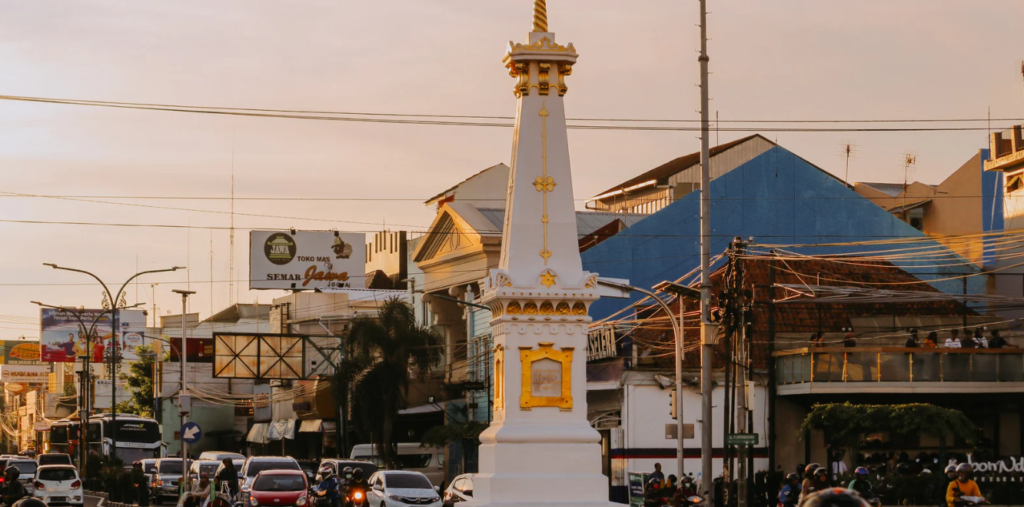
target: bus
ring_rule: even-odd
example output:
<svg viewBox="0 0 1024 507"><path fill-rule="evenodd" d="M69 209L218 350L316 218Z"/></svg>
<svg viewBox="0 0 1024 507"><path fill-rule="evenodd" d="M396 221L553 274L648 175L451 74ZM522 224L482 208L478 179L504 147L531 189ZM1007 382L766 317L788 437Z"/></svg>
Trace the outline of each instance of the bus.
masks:
<svg viewBox="0 0 1024 507"><path fill-rule="evenodd" d="M116 456L120 458L126 466L130 467L133 462L149 458L162 458L164 446L160 429L156 420L127 414L118 414L115 422L110 414L99 414L89 418L87 436L89 451L109 458L112 454L113 437L116 428L117 445ZM64 419L52 424L50 431L50 452L61 452L76 456L80 451L80 421Z"/></svg>

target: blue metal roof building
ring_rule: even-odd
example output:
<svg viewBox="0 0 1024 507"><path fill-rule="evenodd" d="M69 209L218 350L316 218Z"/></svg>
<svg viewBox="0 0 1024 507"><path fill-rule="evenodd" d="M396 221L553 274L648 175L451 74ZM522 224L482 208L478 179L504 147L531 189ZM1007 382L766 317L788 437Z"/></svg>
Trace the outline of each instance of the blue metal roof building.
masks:
<svg viewBox="0 0 1024 507"><path fill-rule="evenodd" d="M785 149L777 146L713 180L710 185L711 198L712 256L723 253L734 237L753 238L754 244L778 245L838 244L863 241L905 238L913 242L876 245L843 245L791 249L796 252L818 255L894 250L912 247L943 247L933 240L920 241L924 234L853 191L843 182ZM605 277L628 279L632 285L649 288L665 280L674 281L699 266L700 243L699 230L699 195L698 191L691 193L582 254L585 269ZM925 280L936 280L931 284L944 292L960 294L964 289L962 279L942 280L950 277L979 272L978 268L949 251L949 256L936 267L934 262L916 262L912 259L893 261L895 265ZM596 319L603 318L628 305L630 301L605 298L591 307L591 315ZM968 277L967 291L972 294L985 294L984 276ZM632 302L641 297L634 294Z"/></svg>

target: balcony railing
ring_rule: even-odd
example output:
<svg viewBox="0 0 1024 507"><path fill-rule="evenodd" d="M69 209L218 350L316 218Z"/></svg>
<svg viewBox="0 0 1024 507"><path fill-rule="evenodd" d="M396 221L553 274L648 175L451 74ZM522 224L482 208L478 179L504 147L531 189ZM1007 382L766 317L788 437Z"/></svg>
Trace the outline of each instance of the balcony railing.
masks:
<svg viewBox="0 0 1024 507"><path fill-rule="evenodd" d="M1024 349L957 349L935 348L869 347L850 348L805 348L775 352L777 380L778 385L818 382L1024 382Z"/></svg>

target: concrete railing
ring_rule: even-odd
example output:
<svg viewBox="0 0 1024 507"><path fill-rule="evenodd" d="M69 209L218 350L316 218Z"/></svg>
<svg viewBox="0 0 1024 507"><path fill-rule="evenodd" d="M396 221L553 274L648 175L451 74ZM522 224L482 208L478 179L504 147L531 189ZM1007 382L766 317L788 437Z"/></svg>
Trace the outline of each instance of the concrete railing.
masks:
<svg viewBox="0 0 1024 507"><path fill-rule="evenodd" d="M963 349L884 347L826 347L822 348L804 348L775 352L777 380L779 385L819 382L1024 382L1024 349Z"/></svg>

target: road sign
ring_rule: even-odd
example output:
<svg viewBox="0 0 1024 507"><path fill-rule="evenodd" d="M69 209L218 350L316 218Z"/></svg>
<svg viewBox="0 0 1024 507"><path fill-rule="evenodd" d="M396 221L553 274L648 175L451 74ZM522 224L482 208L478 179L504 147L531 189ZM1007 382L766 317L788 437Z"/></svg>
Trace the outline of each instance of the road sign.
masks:
<svg viewBox="0 0 1024 507"><path fill-rule="evenodd" d="M735 433L727 435L727 445L733 445L750 446L757 445L759 441L758 438L758 434L754 433Z"/></svg>
<svg viewBox="0 0 1024 507"><path fill-rule="evenodd" d="M195 422L189 422L181 426L181 437L184 442L191 445L197 443L202 436L202 431L199 425Z"/></svg>

